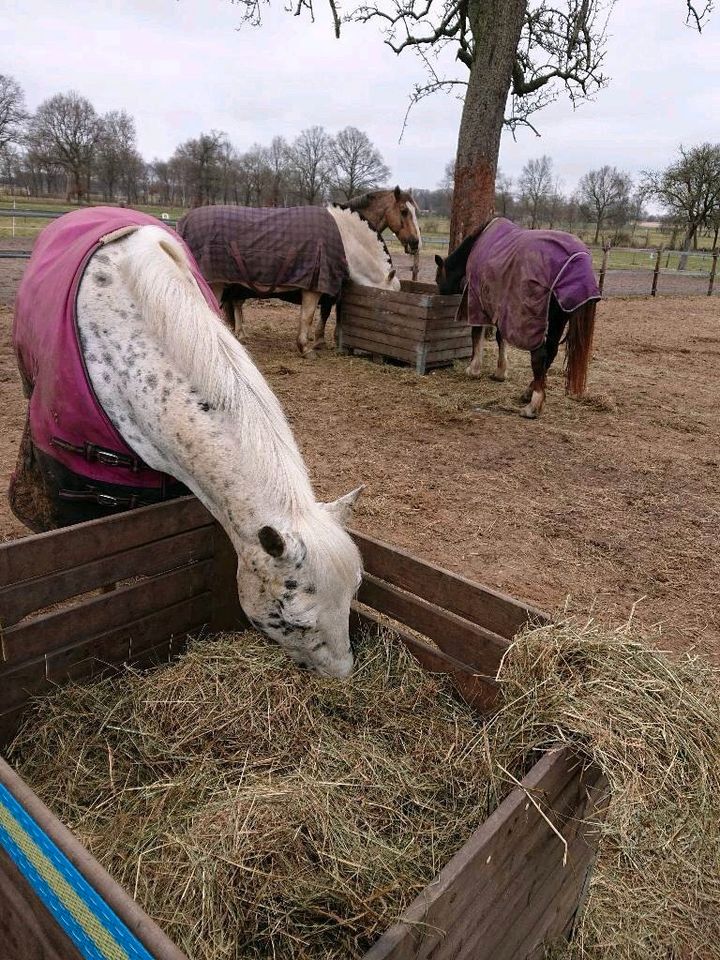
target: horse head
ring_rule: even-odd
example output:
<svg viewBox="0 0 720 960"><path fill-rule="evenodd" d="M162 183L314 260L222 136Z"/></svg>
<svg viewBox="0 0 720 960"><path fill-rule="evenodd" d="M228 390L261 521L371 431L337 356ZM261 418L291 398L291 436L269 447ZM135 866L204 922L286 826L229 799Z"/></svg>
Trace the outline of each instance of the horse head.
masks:
<svg viewBox="0 0 720 960"><path fill-rule="evenodd" d="M396 186L393 191L388 191L390 199L384 211L387 226L396 236L403 245L406 254L412 254L418 252L421 246L421 239L417 216L417 207L412 195Z"/></svg>
<svg viewBox="0 0 720 960"><path fill-rule="evenodd" d="M258 529L256 542L238 553L238 590L241 606L253 625L278 644L298 666L329 676L344 677L351 673L354 661L349 636L349 608L362 578L362 565L358 549L344 528L362 487L331 503L321 504L290 528L267 523Z"/></svg>
<svg viewBox="0 0 720 960"><path fill-rule="evenodd" d="M436 266L436 281L440 294L445 295L450 295L459 293L462 289L465 272L465 263L459 264L453 264L451 256L445 259L436 254L435 258Z"/></svg>

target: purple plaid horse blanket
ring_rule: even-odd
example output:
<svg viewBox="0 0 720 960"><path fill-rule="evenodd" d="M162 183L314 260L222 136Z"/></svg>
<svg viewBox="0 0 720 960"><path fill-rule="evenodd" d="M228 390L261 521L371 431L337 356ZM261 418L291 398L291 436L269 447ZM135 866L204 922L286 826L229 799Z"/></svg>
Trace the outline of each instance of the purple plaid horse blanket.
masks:
<svg viewBox="0 0 720 960"><path fill-rule="evenodd" d="M238 284L266 296L282 287L316 291L337 298L343 283L348 277L347 261L340 233L334 220L324 207L255 208L232 206L208 206L193 209L178 222L178 233L190 248L206 280L211 283Z"/></svg>
<svg viewBox="0 0 720 960"><path fill-rule="evenodd" d="M466 284L459 312L465 312L470 326L495 325L505 341L521 349L531 351L541 346L546 337L551 294L564 312L571 312L588 302L601 299L589 250L578 238L560 231L524 229L503 218L495 218L479 235L468 258L466 270Z"/></svg>

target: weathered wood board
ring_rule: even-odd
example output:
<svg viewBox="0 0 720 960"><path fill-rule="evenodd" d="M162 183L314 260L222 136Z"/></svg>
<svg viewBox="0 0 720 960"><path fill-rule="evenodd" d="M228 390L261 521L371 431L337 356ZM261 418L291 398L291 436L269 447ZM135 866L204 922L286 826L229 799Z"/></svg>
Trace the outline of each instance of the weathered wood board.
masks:
<svg viewBox="0 0 720 960"><path fill-rule="evenodd" d="M338 347L341 352L365 352L377 357L388 358L411 364L420 375L437 367L449 365L456 359L464 360L471 356L471 342L470 327L455 319L460 300L460 295L444 296L439 294L436 285L403 280L401 292L394 292L350 283L345 286L338 307Z"/></svg>
<svg viewBox="0 0 720 960"><path fill-rule="evenodd" d="M241 628L245 622L237 600L234 553L222 530L195 498L188 498L0 545L0 747L10 739L29 699L67 678L94 677L124 663L145 664L165 660L183 648L188 636L199 631ZM583 766L571 751L563 749L547 753L410 907L403 921L391 927L366 955L365 960L491 960L534 958L546 938L561 935L572 921L593 863L597 839L582 817L594 816L606 786L596 770ZM421 560L364 534L352 533L363 555L366 574L351 616L353 630L361 624L372 626L391 618L401 639L426 669L450 674L461 697L481 711L491 710L498 692L494 677L501 658L516 631L526 623L546 621L543 612ZM183 955L6 764L0 761L0 781L155 960L184 960ZM0 933L8 946L1 960L78 960L75 950L5 854L0 855ZM567 842L568 862L562 863L562 845L529 798L530 793Z"/></svg>

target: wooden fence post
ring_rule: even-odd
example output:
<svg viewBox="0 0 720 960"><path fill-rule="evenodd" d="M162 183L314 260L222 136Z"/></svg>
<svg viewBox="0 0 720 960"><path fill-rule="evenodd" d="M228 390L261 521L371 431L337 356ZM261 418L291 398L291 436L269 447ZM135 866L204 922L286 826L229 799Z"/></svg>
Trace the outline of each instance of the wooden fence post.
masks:
<svg viewBox="0 0 720 960"><path fill-rule="evenodd" d="M413 282L417 281L419 272L420 258L419 253L420 252L416 251L413 256L412 275L412 280Z"/></svg>
<svg viewBox="0 0 720 960"><path fill-rule="evenodd" d="M610 248L610 245L606 240L603 244L603 256L601 265L598 285L600 294L602 296L604 285Z"/></svg>
<svg viewBox="0 0 720 960"><path fill-rule="evenodd" d="M707 295L712 297L713 291L715 278L716 274L718 257L718 250L714 248L712 256L712 263L710 275L709 280L709 285Z"/></svg>
<svg viewBox="0 0 720 960"><path fill-rule="evenodd" d="M658 280L661 264L661 259L663 251L663 247L661 244L658 249L656 259L652 282L651 296L656 296Z"/></svg>

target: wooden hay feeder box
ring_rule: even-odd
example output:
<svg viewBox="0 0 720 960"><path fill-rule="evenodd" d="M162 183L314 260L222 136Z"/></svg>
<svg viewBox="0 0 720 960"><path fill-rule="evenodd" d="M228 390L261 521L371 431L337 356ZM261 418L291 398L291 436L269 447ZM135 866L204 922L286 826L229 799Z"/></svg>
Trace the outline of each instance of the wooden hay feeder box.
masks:
<svg viewBox="0 0 720 960"><path fill-rule="evenodd" d="M461 295L445 296L438 293L436 285L403 280L401 292L394 292L350 283L345 286L338 307L338 346L341 352L362 352L371 354L374 360L388 358L412 365L419 374L469 358L472 353L470 327L455 319Z"/></svg>
<svg viewBox="0 0 720 960"><path fill-rule="evenodd" d="M189 635L202 629L231 630L244 624L236 597L234 554L224 533L196 499L188 498L0 545L0 608L2 635L0 670L0 747L10 740L29 698L66 679L98 676L117 664L149 665L182 651ZM582 898L595 854L596 835L582 821L593 814L606 787L600 775L564 747L546 754L483 824L408 909L404 921L394 924L365 955L365 960L516 960L540 956L543 942L568 932ZM68 960L127 957L133 960L187 960L182 953L6 763L0 759L0 955L3 960ZM378 624L381 613L397 620L399 637L428 670L448 672L467 701L481 710L491 708L496 691L492 678L511 637L526 621L544 616L521 603L431 565L369 537L355 533L367 570L353 615L354 624ZM563 866L563 848L549 821L567 841L567 862ZM407 626L432 639L437 647L416 639Z"/></svg>

